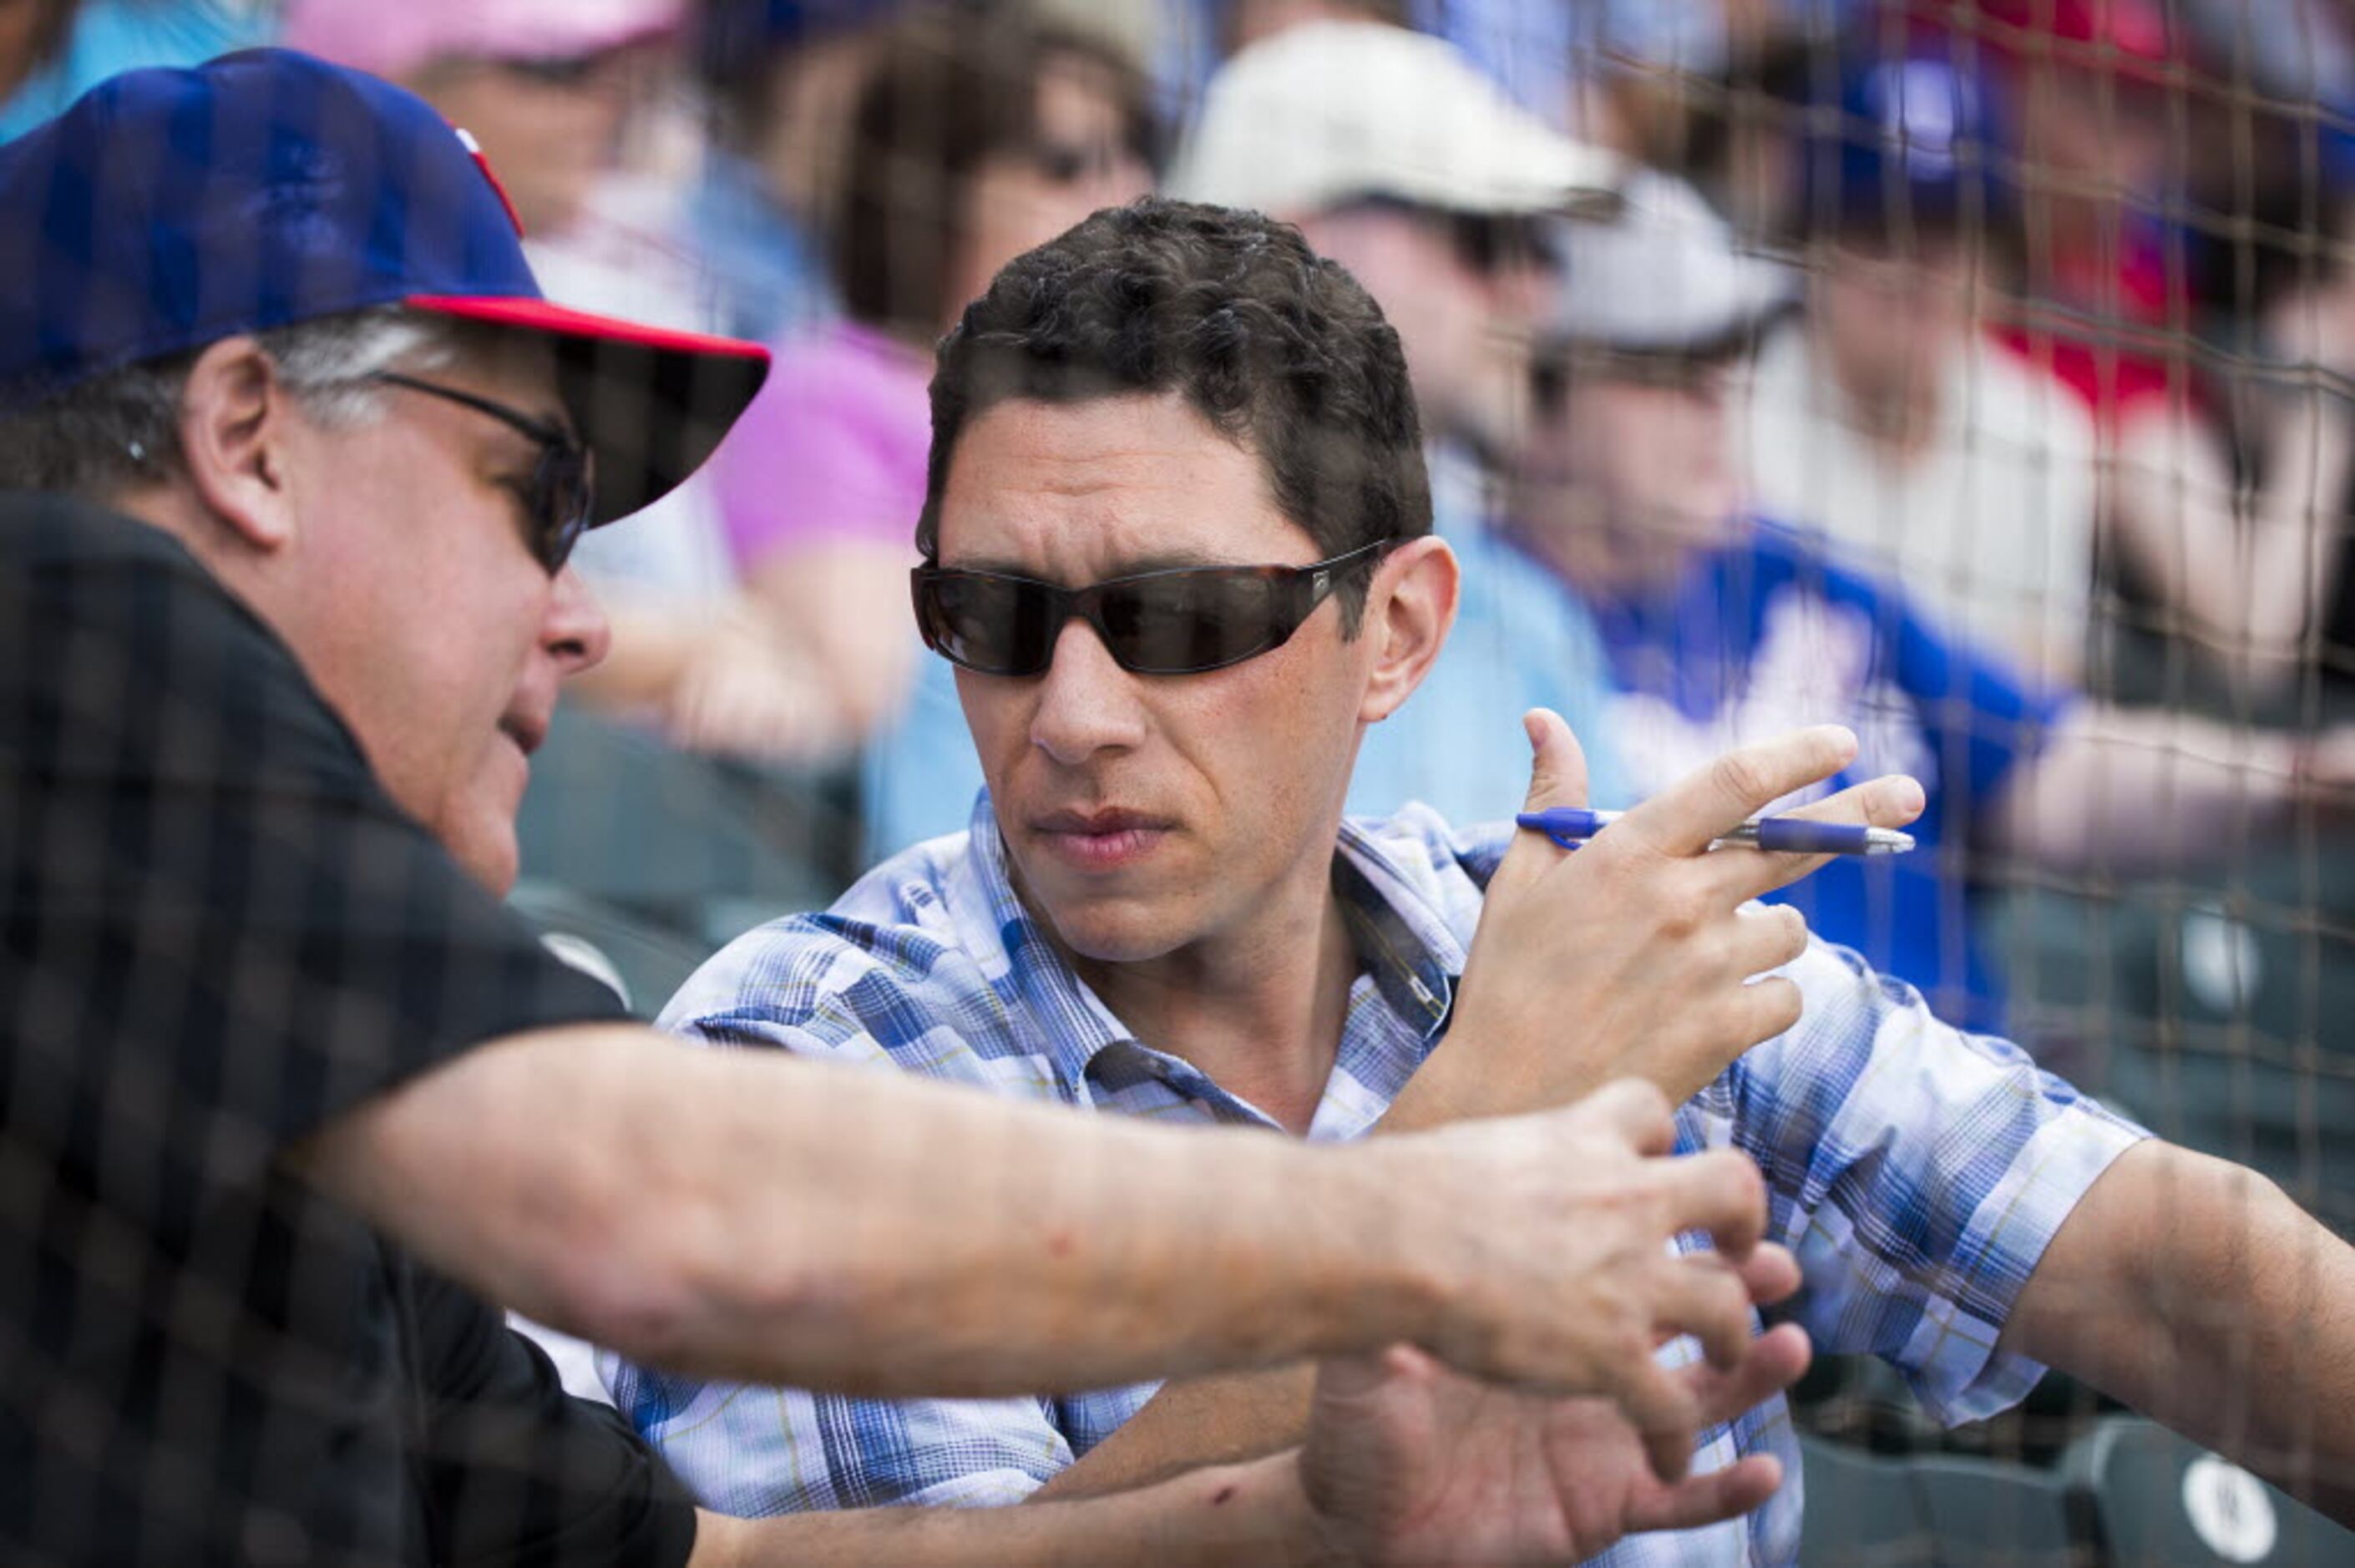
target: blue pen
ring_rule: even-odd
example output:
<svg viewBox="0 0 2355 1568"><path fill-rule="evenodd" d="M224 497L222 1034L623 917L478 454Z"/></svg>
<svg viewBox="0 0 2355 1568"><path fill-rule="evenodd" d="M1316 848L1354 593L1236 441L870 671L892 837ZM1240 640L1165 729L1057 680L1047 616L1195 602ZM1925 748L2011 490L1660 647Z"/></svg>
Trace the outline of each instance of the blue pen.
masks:
<svg viewBox="0 0 2355 1568"><path fill-rule="evenodd" d="M1780 815L1750 820L1712 842L1711 848L1737 845L1780 853L1873 856L1906 853L1917 847L1913 835L1895 830L1853 824L1821 822ZM1550 808L1540 811L1521 813L1516 817L1517 826L1544 832L1563 849L1575 848L1579 842L1591 838L1622 815L1620 811L1575 808Z"/></svg>

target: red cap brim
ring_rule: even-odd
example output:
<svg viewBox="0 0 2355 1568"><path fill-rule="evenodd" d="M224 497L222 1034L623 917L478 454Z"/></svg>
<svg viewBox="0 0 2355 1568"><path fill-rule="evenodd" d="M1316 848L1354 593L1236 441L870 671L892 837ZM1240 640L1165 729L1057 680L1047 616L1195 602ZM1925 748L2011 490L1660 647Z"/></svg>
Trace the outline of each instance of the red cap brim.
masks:
<svg viewBox="0 0 2355 1568"><path fill-rule="evenodd" d="M597 492L593 522L602 524L642 509L680 484L701 465L757 393L769 370L770 352L757 344L725 337L675 331L562 307L543 300L516 297L420 295L403 300L408 309L546 335L557 347L562 394L584 441L597 456Z"/></svg>

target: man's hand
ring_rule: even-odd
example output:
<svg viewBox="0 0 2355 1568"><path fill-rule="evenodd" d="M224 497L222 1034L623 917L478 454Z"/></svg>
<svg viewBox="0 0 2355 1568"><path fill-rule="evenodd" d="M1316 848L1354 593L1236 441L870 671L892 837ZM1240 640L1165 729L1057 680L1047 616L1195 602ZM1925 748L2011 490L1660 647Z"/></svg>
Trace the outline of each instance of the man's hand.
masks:
<svg viewBox="0 0 2355 1568"><path fill-rule="evenodd" d="M1679 1103L1719 1075L1742 1051L1791 1027L1801 1014L1798 991L1786 978L1753 979L1797 958L1808 939L1803 916L1791 908L1743 906L1817 869L1828 857L1707 849L1710 842L1788 794L1832 777L1854 760L1857 741L1846 729L1823 726L1732 751L1626 814L1574 853L1533 832L1519 833L1490 885L1446 1041L1400 1101L1413 1125L1561 1104L1616 1075L1642 1076ZM1577 744L1559 716L1540 709L1527 720L1535 756L1527 809L1584 804L1586 770ZM1915 780L1893 775L1840 792L1792 815L1897 828L1919 815L1924 797Z"/></svg>
<svg viewBox="0 0 2355 1568"><path fill-rule="evenodd" d="M1421 1347L1472 1375L1557 1394L1600 1394L1615 1403L1645 1440L1662 1478L1681 1476L1703 1414L1692 1387L1661 1369L1651 1352L1666 1337L1692 1334L1714 1366L1729 1372L1749 1353L1752 1303L1779 1298L1797 1287L1797 1266L1784 1248L1761 1243L1766 1218L1764 1181L1749 1159L1731 1150L1672 1159L1673 1122L1666 1099L1650 1085L1623 1080L1569 1108L1526 1118L1481 1121L1380 1145L1386 1157L1406 1161L1400 1177L1431 1209L1414 1231L1435 1269L1441 1315ZM1672 1254L1671 1238L1697 1230L1712 1235L1718 1251Z"/></svg>
<svg viewBox="0 0 2355 1568"><path fill-rule="evenodd" d="M1300 1460L1304 1489L1339 1560L1371 1563L1571 1563L1594 1556L1630 1532L1695 1528L1748 1512L1773 1493L1783 1478L1775 1458L1753 1455L1726 1468L1665 1484L1652 1473L1637 1435L1608 1401L1552 1400L1500 1392L1457 1378L1416 1351L1400 1347L1383 1356L1330 1362L1320 1368L1309 1430ZM1750 1343L1738 1367L1728 1372L1696 1365L1673 1374L1708 1422L1727 1421L1796 1383L1811 1353L1804 1330L1787 1324Z"/></svg>

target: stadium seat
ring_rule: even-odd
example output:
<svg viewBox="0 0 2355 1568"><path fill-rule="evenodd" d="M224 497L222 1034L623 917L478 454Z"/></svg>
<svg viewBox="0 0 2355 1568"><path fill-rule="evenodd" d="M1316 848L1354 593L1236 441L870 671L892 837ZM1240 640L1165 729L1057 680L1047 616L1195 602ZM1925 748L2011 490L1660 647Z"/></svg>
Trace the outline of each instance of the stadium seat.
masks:
<svg viewBox="0 0 2355 1568"><path fill-rule="evenodd" d="M618 990L625 1004L640 1017L652 1018L709 954L709 947L694 936L644 920L575 889L536 879L524 879L510 895L509 903L541 931L559 958Z"/></svg>
<svg viewBox="0 0 2355 1568"><path fill-rule="evenodd" d="M1801 1436L1805 1497L1801 1559L1810 1568L1936 1568L1932 1524L1905 1462L1878 1457L1862 1450Z"/></svg>
<svg viewBox="0 0 2355 1568"><path fill-rule="evenodd" d="M2144 1568L2222 1568L2230 1564L2264 1564L2267 1568L2320 1568L2355 1564L2355 1536L2251 1475L2153 1423L2132 1417L2112 1417L2072 1448L2062 1466L2066 1483L2090 1505L2108 1562Z"/></svg>
<svg viewBox="0 0 2355 1568"><path fill-rule="evenodd" d="M858 833L847 805L847 780L756 767L673 750L656 737L567 703L533 760L533 779L517 822L525 874L574 889L634 919L691 934L708 953L751 927L782 913L824 907L858 873Z"/></svg>
<svg viewBox="0 0 2355 1568"><path fill-rule="evenodd" d="M1902 1467L1915 1489L1933 1536L1934 1561L1943 1568L2069 1568L2093 1561L2088 1530L2073 1523L2070 1494L2058 1475L2024 1465L1960 1457L1931 1456L1907 1461Z"/></svg>

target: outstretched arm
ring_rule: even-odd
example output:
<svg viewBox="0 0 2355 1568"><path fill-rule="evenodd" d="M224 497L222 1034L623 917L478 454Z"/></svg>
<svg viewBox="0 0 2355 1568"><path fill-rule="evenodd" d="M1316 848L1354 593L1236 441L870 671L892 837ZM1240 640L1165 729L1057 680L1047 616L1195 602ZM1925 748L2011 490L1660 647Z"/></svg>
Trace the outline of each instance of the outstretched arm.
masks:
<svg viewBox="0 0 2355 1568"><path fill-rule="evenodd" d="M2152 1139L2126 1151L2093 1186L2054 1237L2019 1298L2000 1346L2069 1372L2254 1470L2344 1522L2355 1523L2355 1254L2262 1176L2227 1162Z"/></svg>
<svg viewBox="0 0 2355 1568"><path fill-rule="evenodd" d="M1724 1346L1732 1330L1721 1298L1665 1255L1669 1237L1698 1227L1743 1256L1765 1223L1756 1169L1730 1152L1672 1160L1669 1110L1657 1091L1627 1084L1552 1114L1339 1150L1237 1131L1178 1129L1007 1102L977 1092L762 1052L704 1050L637 1027L548 1031L478 1048L348 1114L313 1141L304 1163L314 1181L436 1264L504 1304L653 1365L726 1378L885 1396L1030 1393L1413 1343L1480 1377L1621 1399L1648 1431L1675 1420L1657 1370L1617 1354L1626 1336L1689 1330Z"/></svg>
<svg viewBox="0 0 2355 1568"><path fill-rule="evenodd" d="M2094 865L2122 873L2151 872L2217 862L2241 846L2243 832L2270 830L2301 803L2344 805L2355 785L2355 729L2341 728L2313 736L2246 731L2198 716L2161 711L2128 710L2088 703L2070 710L2041 750L2013 771L1984 819L1992 846L2019 859L2062 870Z"/></svg>

